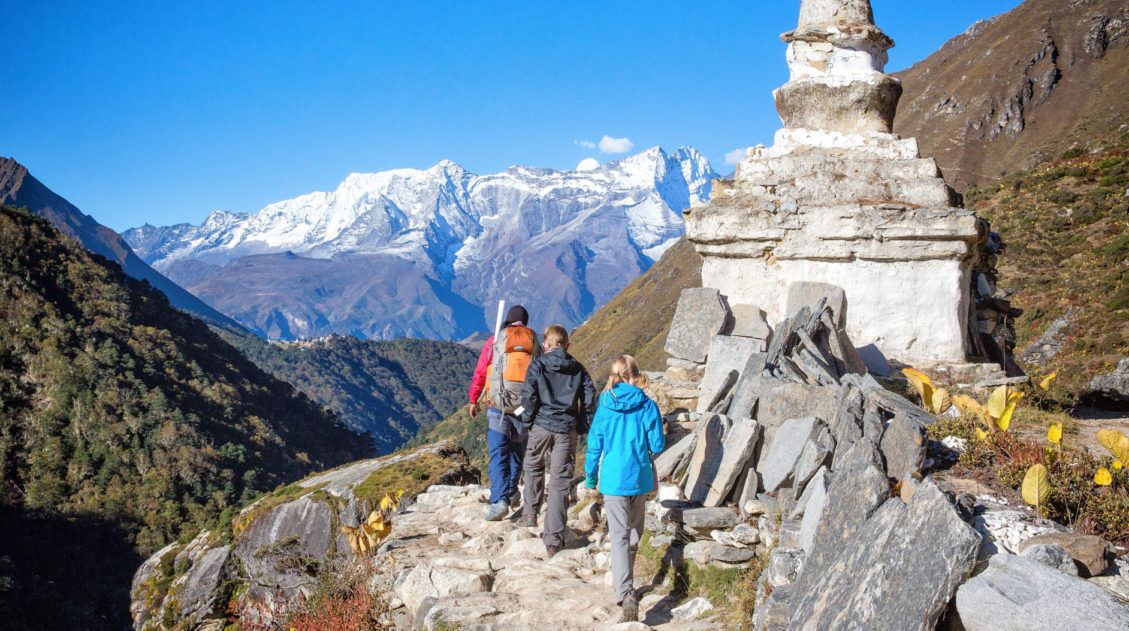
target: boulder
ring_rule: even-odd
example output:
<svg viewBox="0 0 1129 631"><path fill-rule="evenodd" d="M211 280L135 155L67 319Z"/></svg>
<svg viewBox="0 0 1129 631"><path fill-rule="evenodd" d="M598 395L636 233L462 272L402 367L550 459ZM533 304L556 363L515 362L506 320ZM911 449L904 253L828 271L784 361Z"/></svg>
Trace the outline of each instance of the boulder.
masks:
<svg viewBox="0 0 1129 631"><path fill-rule="evenodd" d="M880 443L880 450L885 460L887 476L895 480L905 480L921 470L925 458L928 441L924 426L904 415L894 416L884 431Z"/></svg>
<svg viewBox="0 0 1129 631"><path fill-rule="evenodd" d="M787 628L790 616L790 601L794 590L789 584L772 590L758 589L757 603L754 609L753 620L753 631L775 631ZM758 581L758 585L762 585L762 581Z"/></svg>
<svg viewBox="0 0 1129 631"><path fill-rule="evenodd" d="M708 484L708 490L703 502L705 506L720 506L729 495L735 483L747 466L752 455L759 443L761 428L757 422L750 419L735 419L732 426L724 437L721 459L715 474Z"/></svg>
<svg viewBox="0 0 1129 631"><path fill-rule="evenodd" d="M687 498L696 502L704 501L709 491L710 485L718 471L724 452L723 441L729 425L729 419L720 415L712 415L700 422L693 454L690 461L685 489Z"/></svg>
<svg viewBox="0 0 1129 631"><path fill-rule="evenodd" d="M793 584L800 574L804 564L805 554L802 550L781 547L775 551L769 561L766 572L766 579L773 589Z"/></svg>
<svg viewBox="0 0 1129 631"><path fill-rule="evenodd" d="M838 411L838 387L819 386L797 383L779 383L775 386L764 388L758 403L755 417L768 431L782 425L786 420L796 418L799 414L825 419L833 418Z"/></svg>
<svg viewBox="0 0 1129 631"><path fill-rule="evenodd" d="M489 571L471 570L428 563L423 563L413 568L394 588L397 597L412 611L417 611L426 598L441 598L449 596L489 591L493 580L493 573Z"/></svg>
<svg viewBox="0 0 1129 631"><path fill-rule="evenodd" d="M827 417L830 421L829 425L837 449L844 451L863 436L863 420L865 408L865 401L863 392L859 386L846 382L841 385L836 398L836 413Z"/></svg>
<svg viewBox="0 0 1129 631"><path fill-rule="evenodd" d="M757 555L755 549L725 545L715 542L711 552L711 560L724 563L735 564L747 562Z"/></svg>
<svg viewBox="0 0 1129 631"><path fill-rule="evenodd" d="M698 433L690 433L666 449L656 458L654 463L659 480L666 480L672 475L680 462L692 453L696 444Z"/></svg>
<svg viewBox="0 0 1129 631"><path fill-rule="evenodd" d="M981 538L963 519L952 502L931 479L925 479L908 505L896 498L889 499L835 552L831 565L814 568L805 562L801 583L797 582L789 629L812 630L843 628L918 630L924 631L933 629L962 581L974 565Z"/></svg>
<svg viewBox="0 0 1129 631"><path fill-rule="evenodd" d="M762 483L766 492L772 493L792 482L793 471L802 452L811 438L817 435L823 424L815 417L787 419L775 432L757 468L762 477ZM801 405L794 409L805 409Z"/></svg>
<svg viewBox="0 0 1129 631"><path fill-rule="evenodd" d="M218 606L227 604L218 602L219 590L221 584L223 567L230 557L231 548L227 545L219 548L208 549L193 560L192 565L186 576L175 583L176 601L179 605L179 618L186 621L199 622L214 613Z"/></svg>
<svg viewBox="0 0 1129 631"><path fill-rule="evenodd" d="M713 606L710 601L703 597L696 597L671 610L670 613L674 620L690 620L698 618L707 612L712 610Z"/></svg>
<svg viewBox="0 0 1129 631"><path fill-rule="evenodd" d="M765 312L758 307L751 305L732 305L734 324L730 335L749 338L762 341L766 341L770 338L772 330L768 323Z"/></svg>
<svg viewBox="0 0 1129 631"><path fill-rule="evenodd" d="M711 337L720 333L724 333L731 324L731 315L725 300L717 289L703 288L684 289L680 295L665 346L665 351L673 357L700 363L706 363Z"/></svg>
<svg viewBox="0 0 1129 631"><path fill-rule="evenodd" d="M720 529L731 528L740 522L738 515L732 508L716 507L714 508L693 508L682 510L678 519L686 526L697 530L708 531L712 529Z"/></svg>
<svg viewBox="0 0 1129 631"><path fill-rule="evenodd" d="M1115 370L1110 373L1093 377L1089 387L1089 393L1098 397L1121 402L1129 401L1129 357L1119 361Z"/></svg>
<svg viewBox="0 0 1129 631"><path fill-rule="evenodd" d="M1089 631L1108 631L1123 630L1129 617L1129 606L1105 589L1081 579L1069 576L1032 559L1006 554L998 554L990 559L987 569L963 584L956 593L956 610L963 628L969 631L1062 631L1068 629L1085 629Z"/></svg>
<svg viewBox="0 0 1129 631"><path fill-rule="evenodd" d="M1044 543L1028 546L1022 551L1022 556L1032 559L1069 575L1078 576L1078 569L1073 558L1065 549L1057 545Z"/></svg>
<svg viewBox="0 0 1129 631"><path fill-rule="evenodd" d="M763 352L763 343L749 338L724 335L714 335L709 342L709 360L700 384L698 412L705 413L735 385L740 374L754 354ZM738 373L736 378L732 373Z"/></svg>
<svg viewBox="0 0 1129 631"><path fill-rule="evenodd" d="M1030 538L1019 545L1019 552L1022 553L1032 546L1043 544L1049 544L1061 547L1071 556L1077 565L1078 573L1081 577L1086 578L1103 574L1108 567L1109 559L1113 554L1112 546L1099 536L1067 532L1052 532L1037 535Z"/></svg>
<svg viewBox="0 0 1129 631"><path fill-rule="evenodd" d="M798 594L808 594L813 584L830 571L839 552L844 549L851 538L890 495L890 487L884 472L881 468L877 450L867 441L857 441L836 465L827 493L826 505L815 529L804 571L799 580Z"/></svg>
<svg viewBox="0 0 1129 631"><path fill-rule="evenodd" d="M756 544L760 542L759 532L756 527L745 523L740 523L734 527L731 531L721 530L713 530L710 534L712 539L720 544L734 547L751 548L755 548Z"/></svg>

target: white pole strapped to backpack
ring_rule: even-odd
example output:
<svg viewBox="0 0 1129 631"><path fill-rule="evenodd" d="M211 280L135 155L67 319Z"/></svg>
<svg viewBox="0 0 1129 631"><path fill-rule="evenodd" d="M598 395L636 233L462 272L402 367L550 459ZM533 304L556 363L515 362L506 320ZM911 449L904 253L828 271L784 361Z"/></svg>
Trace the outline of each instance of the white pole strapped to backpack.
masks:
<svg viewBox="0 0 1129 631"><path fill-rule="evenodd" d="M498 309L496 318L496 322L494 332L495 337L499 334L502 328L504 315L505 305L505 300L500 300L498 304Z"/></svg>

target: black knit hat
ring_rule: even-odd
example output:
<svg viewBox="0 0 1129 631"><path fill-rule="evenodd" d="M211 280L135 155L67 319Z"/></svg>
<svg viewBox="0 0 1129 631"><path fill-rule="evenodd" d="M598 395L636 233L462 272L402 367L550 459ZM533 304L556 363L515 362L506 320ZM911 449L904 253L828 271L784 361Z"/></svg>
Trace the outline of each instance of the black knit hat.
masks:
<svg viewBox="0 0 1129 631"><path fill-rule="evenodd" d="M506 324L511 324L519 321L522 325L528 325L529 316L527 311L522 305L512 305L508 311L505 320Z"/></svg>

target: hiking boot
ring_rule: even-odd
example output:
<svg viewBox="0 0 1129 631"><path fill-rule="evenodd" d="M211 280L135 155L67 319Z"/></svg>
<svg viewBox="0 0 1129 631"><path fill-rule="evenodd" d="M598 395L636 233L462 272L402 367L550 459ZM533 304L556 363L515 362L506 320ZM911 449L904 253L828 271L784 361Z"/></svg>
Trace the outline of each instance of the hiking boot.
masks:
<svg viewBox="0 0 1129 631"><path fill-rule="evenodd" d="M537 519L535 515L523 515L518 523L519 526L522 527L535 528L537 525Z"/></svg>
<svg viewBox="0 0 1129 631"><path fill-rule="evenodd" d="M513 508L520 506L522 501L522 497L520 493L516 493L509 501L509 506Z"/></svg>
<svg viewBox="0 0 1129 631"><path fill-rule="evenodd" d="M551 559L553 557L561 550L560 546L551 545L547 545L546 548L547 559Z"/></svg>
<svg viewBox="0 0 1129 631"><path fill-rule="evenodd" d="M506 502L501 501L490 504L489 509L485 517L485 521L498 521L504 518L509 513L509 508Z"/></svg>
<svg viewBox="0 0 1129 631"><path fill-rule="evenodd" d="M635 622L638 618L638 602L634 593L630 593L625 596L621 604L622 610L620 622Z"/></svg>

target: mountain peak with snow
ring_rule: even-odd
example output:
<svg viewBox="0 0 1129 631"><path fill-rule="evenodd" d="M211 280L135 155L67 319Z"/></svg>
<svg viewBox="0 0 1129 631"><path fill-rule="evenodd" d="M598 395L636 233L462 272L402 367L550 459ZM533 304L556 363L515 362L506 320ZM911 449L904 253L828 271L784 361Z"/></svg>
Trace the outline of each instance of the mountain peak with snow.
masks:
<svg viewBox="0 0 1129 631"><path fill-rule="evenodd" d="M602 165L594 160L568 172L517 165L497 174L477 175L446 158L425 169L396 169L373 173L351 173L332 191L311 193L276 202L250 214L214 211L198 226L139 227L123 234L143 258L247 326L273 337L314 337L334 332L369 337L415 336L448 338L486 328L486 305L496 303L497 296L518 297L555 321L576 325L644 270L683 234L681 211L707 201L714 172L705 157L688 146L669 153L656 147ZM393 320L402 305L441 305L440 314L428 313L420 322ZM273 276L265 265L270 260L300 278ZM277 283L295 283L293 289L284 292ZM290 252L296 259L269 259ZM360 266L376 268L357 277Z"/></svg>

